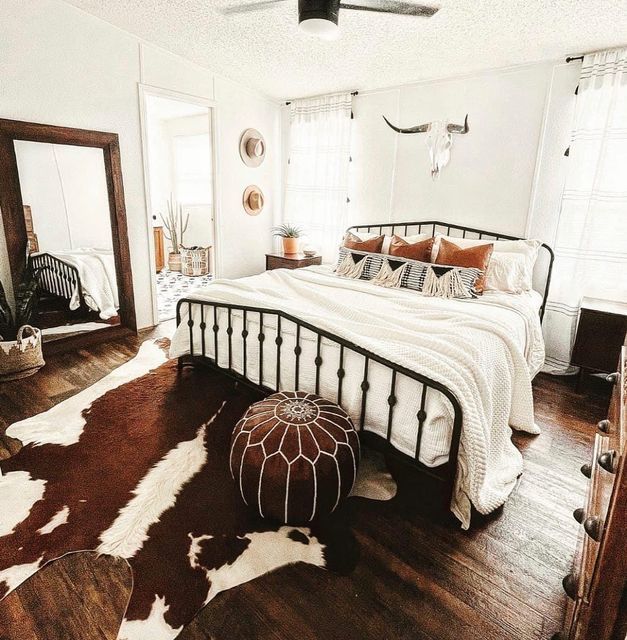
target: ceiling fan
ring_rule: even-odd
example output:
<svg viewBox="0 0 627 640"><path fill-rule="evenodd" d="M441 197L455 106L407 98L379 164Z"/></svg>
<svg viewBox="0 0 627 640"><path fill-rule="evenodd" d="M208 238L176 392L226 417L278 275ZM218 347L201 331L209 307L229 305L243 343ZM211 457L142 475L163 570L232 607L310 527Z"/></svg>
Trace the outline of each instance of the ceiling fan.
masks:
<svg viewBox="0 0 627 640"><path fill-rule="evenodd" d="M332 39L338 35L338 26L339 10L344 9L423 17L431 17L438 11L438 7L427 6L399 0L360 0L358 5L349 0L345 3L340 0L298 0L298 11L299 27L307 33L327 39ZM227 14L243 13L267 9L278 4L290 0L262 0L258 2L229 6L222 11Z"/></svg>

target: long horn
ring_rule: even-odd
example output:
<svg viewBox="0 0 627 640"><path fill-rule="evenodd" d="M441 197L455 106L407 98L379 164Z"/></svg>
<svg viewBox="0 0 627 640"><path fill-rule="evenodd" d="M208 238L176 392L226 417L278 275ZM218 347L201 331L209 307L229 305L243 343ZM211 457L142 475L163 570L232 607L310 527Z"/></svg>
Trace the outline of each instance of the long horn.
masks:
<svg viewBox="0 0 627 640"><path fill-rule="evenodd" d="M468 120L468 113L465 117L464 125L459 125L451 124L447 125L447 130L451 133L465 134L469 131Z"/></svg>
<svg viewBox="0 0 627 640"><path fill-rule="evenodd" d="M386 123L395 131L402 134L407 134L420 133L428 131L429 124L424 124L409 128L399 128L393 125L389 122L385 116L382 116Z"/></svg>

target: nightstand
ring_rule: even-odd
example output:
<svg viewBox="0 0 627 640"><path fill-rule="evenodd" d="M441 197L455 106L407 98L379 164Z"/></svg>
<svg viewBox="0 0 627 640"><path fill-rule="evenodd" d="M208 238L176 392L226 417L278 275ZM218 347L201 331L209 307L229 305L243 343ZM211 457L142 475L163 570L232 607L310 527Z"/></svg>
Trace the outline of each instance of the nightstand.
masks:
<svg viewBox="0 0 627 640"><path fill-rule="evenodd" d="M615 364L620 354L627 330L627 303L585 297L582 301L576 336L571 358L571 364L581 368L577 385L579 391L585 373L590 372L609 373L615 371Z"/></svg>
<svg viewBox="0 0 627 640"><path fill-rule="evenodd" d="M266 254L266 270L281 269L279 268L294 269L315 265L319 265L322 263L322 259L320 255L309 257L301 253L284 255L282 254Z"/></svg>

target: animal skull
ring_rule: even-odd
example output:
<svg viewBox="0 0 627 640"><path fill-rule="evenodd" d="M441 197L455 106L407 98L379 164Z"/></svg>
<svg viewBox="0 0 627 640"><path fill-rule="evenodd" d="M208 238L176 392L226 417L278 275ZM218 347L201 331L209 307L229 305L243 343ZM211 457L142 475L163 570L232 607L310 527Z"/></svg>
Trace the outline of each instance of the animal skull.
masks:
<svg viewBox="0 0 627 640"><path fill-rule="evenodd" d="M441 169L447 165L450 159L450 149L452 145L452 133L466 134L469 130L468 123L468 115L466 115L464 125L458 125L452 124L447 121L435 121L409 128L398 128L393 125L383 116L386 123L394 130L399 133L407 134L418 133L427 133L426 143L429 150L431 169L431 175L434 180L439 177Z"/></svg>

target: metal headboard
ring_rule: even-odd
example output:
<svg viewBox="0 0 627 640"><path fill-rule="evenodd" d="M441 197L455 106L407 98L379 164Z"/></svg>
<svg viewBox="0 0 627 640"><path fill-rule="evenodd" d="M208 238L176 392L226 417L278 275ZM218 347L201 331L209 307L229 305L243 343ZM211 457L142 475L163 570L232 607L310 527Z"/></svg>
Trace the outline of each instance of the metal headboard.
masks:
<svg viewBox="0 0 627 640"><path fill-rule="evenodd" d="M347 231L362 231L371 232L375 230L382 234L384 229L393 234L398 232L407 235L414 233L430 233L432 237L438 232L451 236L451 229L462 233L453 237L473 239L500 240L520 240L524 238L448 223L436 221L411 221L409 222L394 222L354 225L348 228ZM548 264L544 270L544 275L539 279L542 284L540 292L543 297L540 309L540 319L543 320L551 281L554 258L554 253L551 247L543 242L540 248L546 251L548 259Z"/></svg>

